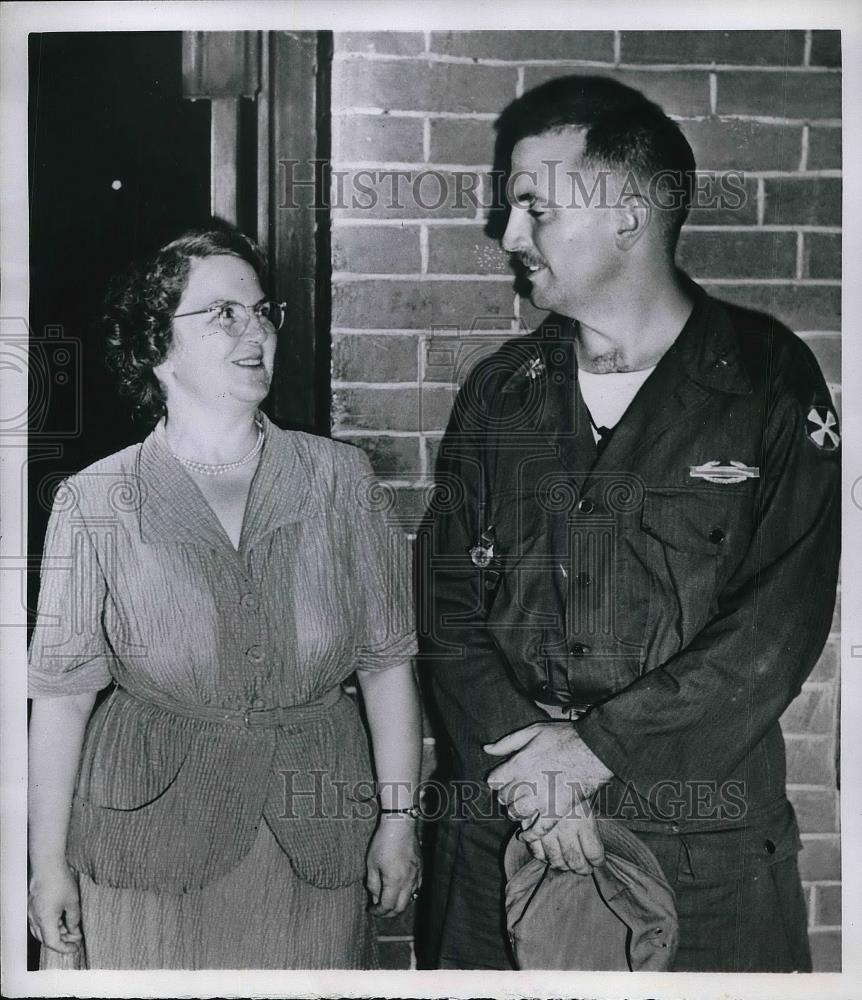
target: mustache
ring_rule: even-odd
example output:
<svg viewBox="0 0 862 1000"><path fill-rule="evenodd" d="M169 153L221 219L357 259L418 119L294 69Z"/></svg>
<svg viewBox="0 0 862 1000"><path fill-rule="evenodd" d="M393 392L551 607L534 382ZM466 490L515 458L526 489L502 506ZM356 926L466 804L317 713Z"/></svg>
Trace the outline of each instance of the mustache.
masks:
<svg viewBox="0 0 862 1000"><path fill-rule="evenodd" d="M528 275L532 269L542 268L548 266L547 262L540 256L532 253L519 252L510 254L510 263L517 272Z"/></svg>

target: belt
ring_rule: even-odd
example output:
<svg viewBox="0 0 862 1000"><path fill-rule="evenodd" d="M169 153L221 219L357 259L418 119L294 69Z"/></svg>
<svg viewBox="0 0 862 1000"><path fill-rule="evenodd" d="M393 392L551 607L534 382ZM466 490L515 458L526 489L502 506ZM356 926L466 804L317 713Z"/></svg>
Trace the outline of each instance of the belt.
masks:
<svg viewBox="0 0 862 1000"><path fill-rule="evenodd" d="M212 706L177 702L162 695L149 692L145 694L130 691L125 688L118 686L114 694L128 697L143 704L156 707L178 716L207 722L222 723L244 728L277 728L322 717L343 697L345 691L339 686L330 689L318 700L298 705L282 706L260 709L228 709Z"/></svg>
<svg viewBox="0 0 862 1000"><path fill-rule="evenodd" d="M593 706L584 704L550 705L536 701L537 706L554 719L564 719L573 721L584 715Z"/></svg>

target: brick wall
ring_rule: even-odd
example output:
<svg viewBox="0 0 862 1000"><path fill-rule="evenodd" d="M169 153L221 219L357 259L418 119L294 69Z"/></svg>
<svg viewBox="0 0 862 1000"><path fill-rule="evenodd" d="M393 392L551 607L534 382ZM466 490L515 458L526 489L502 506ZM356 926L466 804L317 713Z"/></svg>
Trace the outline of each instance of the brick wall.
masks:
<svg viewBox="0 0 862 1000"><path fill-rule="evenodd" d="M460 379L482 353L541 317L528 302L515 299L505 257L483 233L485 211L466 197L438 205L441 182L486 194L495 115L522 91L552 76L580 70L610 74L644 91L682 123L702 171L744 170L746 202L737 210L697 209L683 233L679 258L683 267L718 297L774 313L812 346L840 407L841 129L840 35L837 31L711 32L446 32L337 34L333 72L334 168L333 255L333 435L365 447L378 471L398 489L397 513L408 532L422 513L437 447ZM836 615L834 633L811 679L784 717L790 789L803 831L802 873L816 970L839 969L841 908L836 761L839 650ZM413 959L410 917L380 926L383 960L390 967L407 967ZM419 190L393 173L375 187L363 170L386 167L394 171L429 171ZM426 731L426 773L433 761L433 737ZM374 193L353 199L363 186Z"/></svg>

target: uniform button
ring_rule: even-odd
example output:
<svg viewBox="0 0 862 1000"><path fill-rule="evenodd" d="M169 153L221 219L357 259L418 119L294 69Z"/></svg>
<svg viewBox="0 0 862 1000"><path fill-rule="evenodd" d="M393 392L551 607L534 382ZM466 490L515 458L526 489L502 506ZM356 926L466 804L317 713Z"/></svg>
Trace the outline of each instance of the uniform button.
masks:
<svg viewBox="0 0 862 1000"><path fill-rule="evenodd" d="M722 543L725 539L725 535L722 529L718 528L713 528L709 533L708 538L711 543L717 545Z"/></svg>
<svg viewBox="0 0 862 1000"><path fill-rule="evenodd" d="M487 590L493 590L496 584L495 580L488 577L486 577L484 581L484 588Z"/></svg>
<svg viewBox="0 0 862 1000"><path fill-rule="evenodd" d="M675 823L671 824L671 829L673 833L678 833L680 832L680 828L679 824Z"/></svg>
<svg viewBox="0 0 862 1000"><path fill-rule="evenodd" d="M551 689L547 683L542 683L538 685L536 690L539 695L548 693Z"/></svg>
<svg viewBox="0 0 862 1000"><path fill-rule="evenodd" d="M265 708L265 703L263 699L257 697L252 703L252 709L256 710L260 710Z"/></svg>
<svg viewBox="0 0 862 1000"><path fill-rule="evenodd" d="M575 643L571 648L571 655L578 656L583 656L590 651L590 647L584 644L579 643Z"/></svg>
<svg viewBox="0 0 862 1000"><path fill-rule="evenodd" d="M589 514L593 512L595 508L594 502L590 499L586 498L578 502L577 509L584 514Z"/></svg>
<svg viewBox="0 0 862 1000"><path fill-rule="evenodd" d="M578 573L576 576L576 581L580 587L585 587L589 586L592 582L592 577L587 573Z"/></svg>
<svg viewBox="0 0 862 1000"><path fill-rule="evenodd" d="M264 652L262 647L258 645L251 645L246 651L247 658L252 662L259 663L264 659Z"/></svg>
<svg viewBox="0 0 862 1000"><path fill-rule="evenodd" d="M257 596L252 593L246 593L241 598L240 602L243 607L250 610L258 609L259 602Z"/></svg>
<svg viewBox="0 0 862 1000"><path fill-rule="evenodd" d="M774 842L770 839L766 839L764 842L764 849L766 853L770 855L774 854L776 850L776 846Z"/></svg>

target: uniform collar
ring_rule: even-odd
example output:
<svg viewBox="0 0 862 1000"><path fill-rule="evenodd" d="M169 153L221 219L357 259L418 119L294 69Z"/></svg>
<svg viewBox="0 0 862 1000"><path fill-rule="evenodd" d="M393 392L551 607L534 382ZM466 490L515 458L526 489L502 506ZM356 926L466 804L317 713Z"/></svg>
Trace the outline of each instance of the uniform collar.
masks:
<svg viewBox="0 0 862 1000"><path fill-rule="evenodd" d="M734 394L751 394L752 386L745 370L735 333L732 319L726 307L685 275L686 288L693 300L693 308L681 332L656 367L669 372L681 366L689 377L704 387ZM535 389L543 390L548 384L562 386L578 368L574 355L576 321L551 313L530 338L523 341L525 362L506 383L504 391L520 392L529 386L530 381L536 381Z"/></svg>
<svg viewBox="0 0 862 1000"><path fill-rule="evenodd" d="M636 468L641 458L665 432L692 420L715 393L747 395L754 390L745 372L728 310L690 281L694 305L690 315L678 337L662 357L615 428L612 438L581 485L586 492L616 470Z"/></svg>
<svg viewBox="0 0 862 1000"><path fill-rule="evenodd" d="M518 365L503 386L509 397L506 404L509 428L522 416L522 429L543 432L563 465L585 489L587 482L606 470L627 468L636 453L649 446L667 428L686 418L714 392L749 395L753 388L746 373L729 311L690 279L685 278L694 306L680 334L658 363L615 430L610 442L598 461L587 412L578 387L574 321L551 314L531 337L518 342Z"/></svg>
<svg viewBox="0 0 862 1000"><path fill-rule="evenodd" d="M707 388L734 394L746 395L752 393L752 385L745 371L731 317L726 307L706 293L703 288L690 279L686 279L689 292L694 300L693 310L677 339L659 363L661 367L668 357L668 369L676 362L683 366L691 379Z"/></svg>
<svg viewBox="0 0 862 1000"><path fill-rule="evenodd" d="M168 448L161 428L156 428L140 446L137 473L145 491L139 518L141 537L144 542L158 544L182 542L236 551L193 479ZM281 525L306 519L319 504L311 487L311 472L301 460L294 436L280 430L262 413L264 442L247 501L239 550L246 550Z"/></svg>

